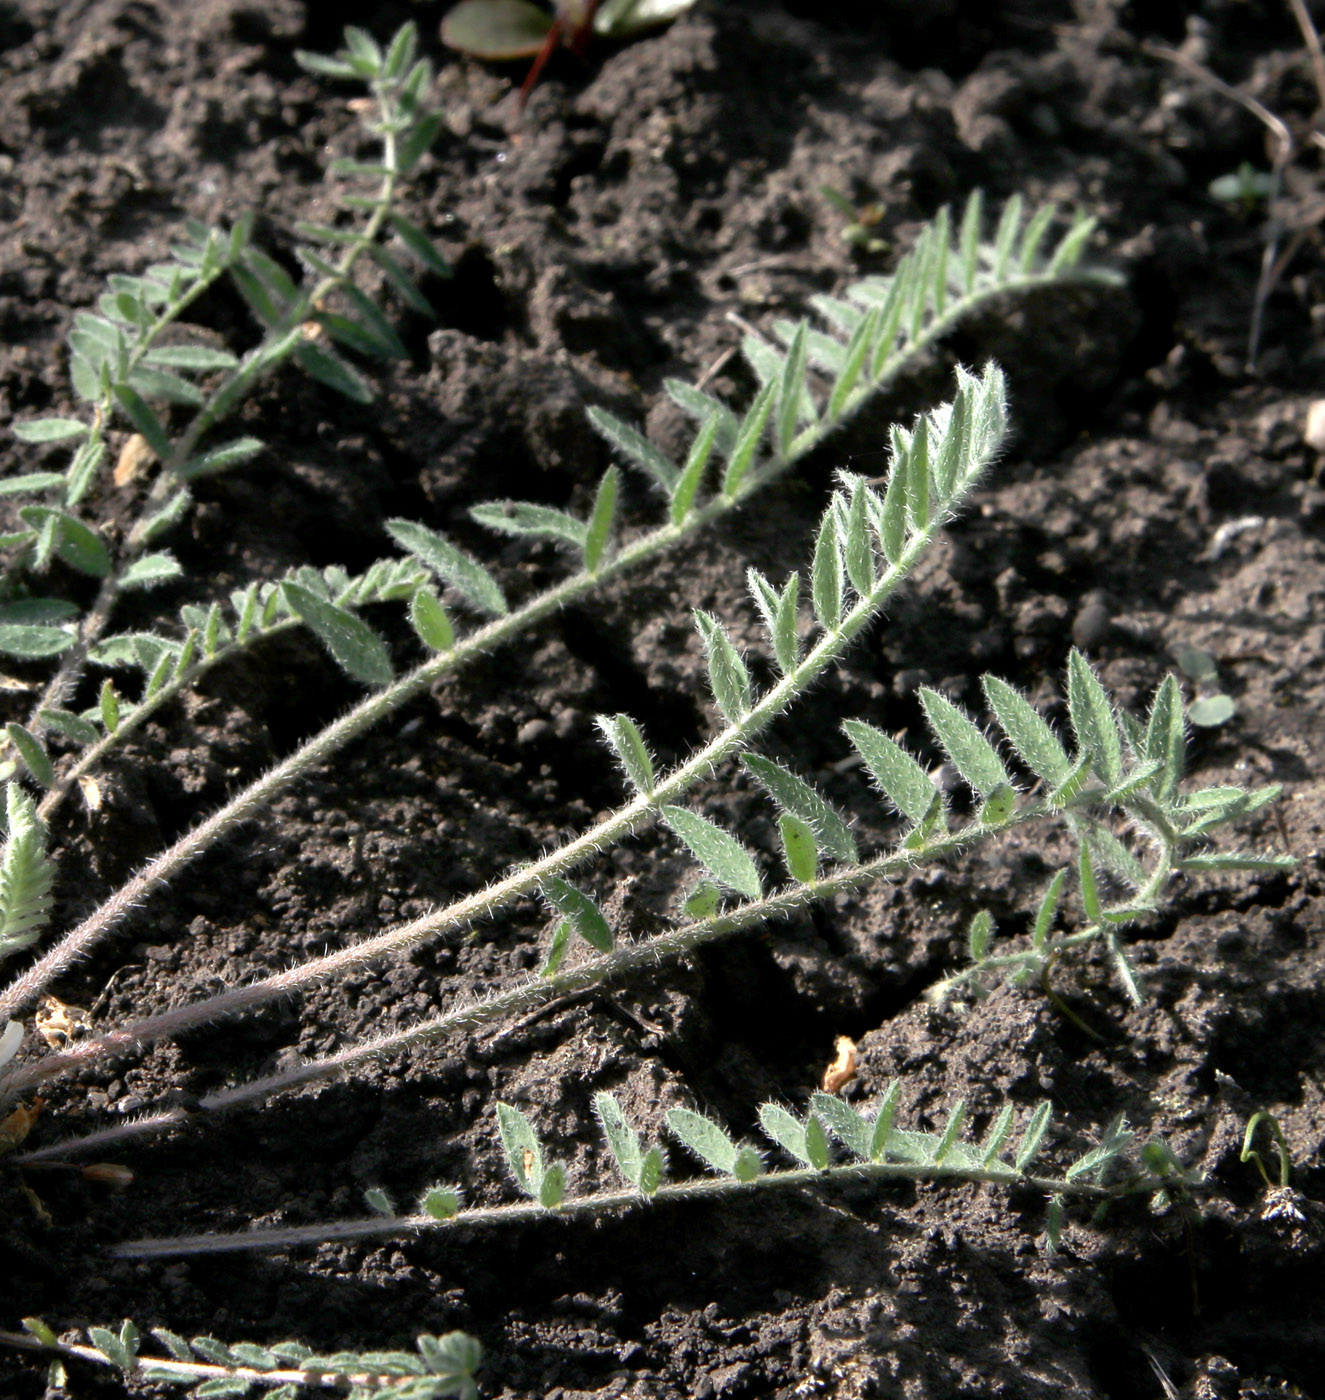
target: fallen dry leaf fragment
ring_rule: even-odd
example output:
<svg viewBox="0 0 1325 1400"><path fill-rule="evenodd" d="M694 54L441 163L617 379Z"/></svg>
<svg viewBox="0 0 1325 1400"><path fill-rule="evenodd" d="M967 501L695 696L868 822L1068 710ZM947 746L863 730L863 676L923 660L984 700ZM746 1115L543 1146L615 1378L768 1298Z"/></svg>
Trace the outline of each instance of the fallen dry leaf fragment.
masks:
<svg viewBox="0 0 1325 1400"><path fill-rule="evenodd" d="M45 1101L40 1098L35 1098L30 1106L21 1104L0 1122L0 1156L21 1145L28 1135L44 1107Z"/></svg>
<svg viewBox="0 0 1325 1400"><path fill-rule="evenodd" d="M825 1070L821 1082L822 1092L835 1095L857 1076L856 1053L856 1045L848 1036L838 1036L835 1041L835 1058Z"/></svg>
<svg viewBox="0 0 1325 1400"><path fill-rule="evenodd" d="M135 1173L130 1169L117 1163L93 1163L80 1167L80 1174L86 1180L108 1184L112 1189L121 1190L126 1188L135 1180Z"/></svg>
<svg viewBox="0 0 1325 1400"><path fill-rule="evenodd" d="M120 451L113 475L114 486L122 488L133 483L143 476L157 459L156 455L141 434L133 433L126 439Z"/></svg>

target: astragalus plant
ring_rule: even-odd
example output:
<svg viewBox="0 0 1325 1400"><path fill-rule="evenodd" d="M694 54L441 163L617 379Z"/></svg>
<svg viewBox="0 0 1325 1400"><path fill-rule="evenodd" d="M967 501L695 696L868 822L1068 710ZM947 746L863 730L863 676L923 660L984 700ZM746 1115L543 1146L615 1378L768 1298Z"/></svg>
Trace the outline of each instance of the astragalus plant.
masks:
<svg viewBox="0 0 1325 1400"><path fill-rule="evenodd" d="M1142 995L1120 934L1155 911L1176 874L1274 863L1274 858L1210 852L1210 833L1269 798L1232 789L1183 792L1183 711L1176 681L1162 684L1144 721L1122 718L1082 656L1067 659L1071 741L1061 739L1014 686L990 677L985 691L1002 743L935 690L920 696L935 741L967 791L942 789L917 759L861 716L845 717L846 742L899 819L896 839L880 852L861 852L849 820L806 780L758 751L757 740L869 627L1003 448L1007 411L1001 371L959 372L952 401L892 429L883 487L846 474L824 508L806 573L775 582L749 571L750 601L763 621L773 680L761 688L719 617L695 614L717 717L711 739L688 758L661 769L639 724L622 712L598 720L627 785L619 807L523 866L490 875L479 891L281 970L135 1019L100 1025L66 1019L43 1053L19 1019L160 887L273 798L442 678L757 499L966 313L989 299L1095 275L1078 267L1091 225L1079 219L1046 255L1052 209L1025 218L1014 200L986 244L978 196L953 227L942 212L888 278L870 278L814 305L826 329L801 321L773 326L779 345L749 336L743 349L760 388L742 411L679 381L667 390L699 426L679 462L628 425L596 409L589 415L617 456L644 475L664 500L662 522L642 530L623 521L619 468L607 468L584 515L522 501L476 504L474 517L499 532L556 540L574 559L566 579L526 598L422 519L390 522L396 552L361 573L308 569L216 596L198 579L196 600L149 632L107 633L111 605L146 557L131 533L121 559L92 524L53 506L25 521L12 543L10 643L63 658L33 715L8 731L28 781L11 780L0 892L0 947L29 964L0 995L0 1098L17 1105L62 1074L300 994L431 942L484 936L493 917L535 897L552 912L539 974L480 1000L457 995L436 1013L205 1095L63 1141L24 1143L12 1162L64 1160L167 1128L203 1135L215 1113L257 1109L277 1092L443 1036L464 1036L574 992L668 967L706 943L759 929L776 933L780 916L846 890L942 861L1014 828L1058 821L1076 838L1080 921L1069 933L1052 931L1066 876L1053 881L1028 949L991 952L987 920L972 930L973 982L1005 973L1023 978L1068 950L1102 947L1131 997ZM796 1167L767 1171L761 1153L682 1105L668 1113L669 1130L716 1175L672 1183L660 1145L645 1145L613 1099L601 1095L596 1111L627 1189L569 1181L532 1122L508 1104L498 1108L506 1159L525 1204L467 1207L450 1185L428 1187L416 1214L400 1217L378 1196L375 1217L305 1232L140 1241L115 1247L135 1257L522 1219L537 1211L598 1212L641 1198L667 1199L840 1177L959 1179L1035 1187L1054 1201L1188 1189L1185 1171L1162 1143L1135 1144L1121 1122L1084 1156L1040 1164L1049 1113L1041 1106L1018 1123L1009 1104L974 1141L961 1105L938 1134L896 1124L896 1089L866 1114L825 1093L799 1114L766 1104L759 1121ZM75 789L96 810L96 765L167 701L256 641L306 626L368 696L179 839L62 937L40 946L61 861L45 849L45 822ZM375 258L402 295L414 284L375 239L389 221L410 253L437 268L422 232L388 207L398 179L432 130L407 28L385 52L352 31L345 55L313 63L334 77L364 76L378 95L408 93L407 112L384 116L386 156L371 174L383 187L345 248ZM344 316L288 287L241 243L222 260L283 347L332 379L323 333L386 350L391 324L349 282L349 268L302 253L348 302ZM571 877L630 837L660 825L695 859L698 879L681 912L655 932L631 937ZM160 1337L171 1355L148 1362L135 1329L100 1330L90 1348L116 1365L196 1381L234 1395L255 1384L296 1387L307 1350ZM153 497L180 519L202 430L175 441L150 398L163 396L119 348L100 368L88 441L122 411L156 456ZM777 812L783 873L772 874L741 838L694 809L694 789L739 767L764 789ZM400 1394L466 1393L476 1358L455 1338L423 1338L416 1358L390 1353ZM30 590L50 555L98 561L105 599L82 617ZM361 612L391 602L403 605L414 641L401 657ZM104 319L127 344L158 303L140 286L138 319ZM97 465L46 484L79 503ZM336 1358L337 1377L373 1371L370 1358ZM233 408L235 394L212 409L205 430ZM109 669L114 679L83 680L86 663ZM240 373L219 361L194 372ZM27 436L76 435L49 425ZM221 257L215 240L198 257Z"/></svg>

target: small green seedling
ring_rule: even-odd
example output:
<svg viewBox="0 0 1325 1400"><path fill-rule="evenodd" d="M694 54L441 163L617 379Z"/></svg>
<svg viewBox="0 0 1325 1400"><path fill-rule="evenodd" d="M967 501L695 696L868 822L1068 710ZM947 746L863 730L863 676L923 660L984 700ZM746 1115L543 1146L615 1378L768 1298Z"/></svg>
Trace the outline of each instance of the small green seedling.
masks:
<svg viewBox="0 0 1325 1400"><path fill-rule="evenodd" d="M1240 1162L1252 1162L1258 1170L1267 1189L1286 1189L1290 1186L1291 1170L1291 1161L1283 1131L1278 1121L1271 1113L1262 1110L1254 1113L1248 1122L1240 1155ZM1277 1184L1271 1177L1260 1154L1253 1146L1257 1130L1263 1123L1272 1139L1278 1159Z"/></svg>
<svg viewBox="0 0 1325 1400"><path fill-rule="evenodd" d="M495 62L532 57L533 62L521 88L519 104L523 108L554 49L563 44L580 57L595 34L607 38L628 38L644 30L667 23L692 6L696 0L555 0L552 14L530 0L462 0L447 15L442 24L441 37L448 46L473 57Z"/></svg>
<svg viewBox="0 0 1325 1400"><path fill-rule="evenodd" d="M856 253L874 255L885 253L890 246L886 240L877 237L871 230L883 220L884 207L876 202L859 208L841 191L825 184L819 188L821 196L847 218L847 222L841 230L841 238Z"/></svg>
<svg viewBox="0 0 1325 1400"><path fill-rule="evenodd" d="M1201 649L1189 648L1180 652L1177 659L1180 671L1203 692L1187 707L1187 719L1198 728L1213 728L1227 723L1236 713L1236 702L1221 690L1217 663L1210 653Z"/></svg>
<svg viewBox="0 0 1325 1400"><path fill-rule="evenodd" d="M1235 172L1227 173L1213 180L1208 187L1209 194L1218 201L1231 206L1243 217L1249 216L1257 206L1271 198L1275 183L1274 176L1269 172L1257 170L1245 160Z"/></svg>

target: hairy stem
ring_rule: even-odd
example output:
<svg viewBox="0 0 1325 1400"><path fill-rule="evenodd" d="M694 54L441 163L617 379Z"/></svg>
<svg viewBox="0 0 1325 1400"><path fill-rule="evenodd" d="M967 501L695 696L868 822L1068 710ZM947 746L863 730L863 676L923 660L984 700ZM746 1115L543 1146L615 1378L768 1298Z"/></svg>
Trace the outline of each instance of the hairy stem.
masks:
<svg viewBox="0 0 1325 1400"><path fill-rule="evenodd" d="M402 1217L375 1217L301 1227L256 1229L234 1234L207 1234L125 1242L110 1249L112 1257L132 1259L254 1251L399 1236L415 1232L526 1223L530 1221L590 1217L668 1202L721 1198L770 1189L804 1187L844 1181L908 1181L978 1183L1005 1186L1022 1186L1044 1194L1102 1201L1155 1190L1154 1180L1111 1187L1087 1180L1027 1174L996 1161L983 1167L886 1161L848 1163L819 1169L807 1167L763 1173L744 1183L728 1177L709 1177L662 1185L648 1198L632 1188L568 1199L553 1210L531 1201L465 1210L444 1223L425 1214Z"/></svg>

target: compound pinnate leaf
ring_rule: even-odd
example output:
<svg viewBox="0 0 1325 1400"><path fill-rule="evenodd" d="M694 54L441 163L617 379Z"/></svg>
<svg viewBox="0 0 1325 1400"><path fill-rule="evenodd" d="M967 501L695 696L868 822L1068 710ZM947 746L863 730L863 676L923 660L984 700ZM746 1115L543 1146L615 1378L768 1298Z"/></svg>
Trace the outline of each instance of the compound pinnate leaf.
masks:
<svg viewBox="0 0 1325 1400"><path fill-rule="evenodd" d="M758 900L762 895L762 884L753 859L744 846L728 833L704 817L685 808L669 805L661 810L667 824L717 882L752 900Z"/></svg>
<svg viewBox="0 0 1325 1400"><path fill-rule="evenodd" d="M0 956L7 956L33 944L49 917L54 868L45 851L46 833L32 800L17 782L6 784L6 834L0 864ZM11 1055L22 1039L22 1028L8 1029L19 1024L10 1021L5 1029L5 1044Z"/></svg>

